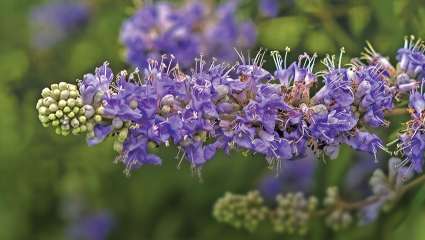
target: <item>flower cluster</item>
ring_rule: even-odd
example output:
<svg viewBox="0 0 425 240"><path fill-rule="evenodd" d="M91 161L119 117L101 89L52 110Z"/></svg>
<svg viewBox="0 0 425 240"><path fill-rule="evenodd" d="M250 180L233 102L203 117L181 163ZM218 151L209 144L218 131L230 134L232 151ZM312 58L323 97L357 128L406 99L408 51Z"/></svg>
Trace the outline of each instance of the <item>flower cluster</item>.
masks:
<svg viewBox="0 0 425 240"><path fill-rule="evenodd" d="M179 64L184 68L188 68L192 66L192 59L201 53L215 57L221 60L235 60L237 56L234 53L233 48L250 48L255 44L256 38L255 26L250 21L240 22L234 16L238 6L238 2L234 0L225 3L214 9L214 7L201 1L191 1L179 8L171 4L163 2L145 5L124 23L121 30L120 38L126 49L126 55L127 61L134 66L141 67L147 67L147 59L160 59L162 54L172 54L179 60Z"/></svg>
<svg viewBox="0 0 425 240"><path fill-rule="evenodd" d="M280 233L298 234L302 235L307 233L309 229L309 222L314 218L324 217L326 226L334 230L339 230L344 229L356 223L360 225L369 224L378 218L381 211L386 211L392 208L395 203L410 189L424 182L425 177L421 176L419 180L410 181L414 175L413 169L406 167L400 167L401 160L397 158L391 158L388 162L388 174L385 174L381 169L377 169L369 179L369 183L371 188L371 194L364 199L354 202L346 201L341 194L337 187L328 187L324 198L320 201L315 196L311 195L307 198L303 193L294 191L283 194L277 194L274 205L267 205L262 199L255 205L251 205L249 212L257 212L259 211L267 213L266 218L262 218L261 221L270 221L275 232ZM242 217L234 217L238 214L247 210L240 211L237 206L246 206L246 200L252 192L246 195L236 195L228 193L217 201L213 211L217 220L234 226L243 226L250 221ZM255 228L250 229L251 231L256 229L257 223Z"/></svg>
<svg viewBox="0 0 425 240"><path fill-rule="evenodd" d="M264 201L258 191L248 192L246 195L238 195L230 193L226 193L223 198L219 199L215 204L213 214L216 219L221 222L229 224L237 228L243 228L250 231L254 231L262 221L264 221L268 216L268 210L263 204Z"/></svg>
<svg viewBox="0 0 425 240"><path fill-rule="evenodd" d="M88 5L81 2L59 1L60 2L49 3L35 7L32 11L30 18L30 23L33 34L32 45L39 49L43 49L48 48L63 40L86 24L89 18L89 9Z"/></svg>
<svg viewBox="0 0 425 240"><path fill-rule="evenodd" d="M123 70L115 75L106 63L96 69L95 74L87 74L79 83L79 89L74 93L81 97L85 117L89 120L88 141L90 145L100 143L108 136L116 136L114 148L120 155L119 159L125 164L127 172L146 164L160 164L162 160L151 151L158 146L174 144L181 150L181 159L186 158L194 168L198 168L214 156L217 150L223 150L228 153L232 149L240 149L263 154L270 165L279 168L282 160L297 159L304 156L311 150L316 154L324 154L331 157L336 157L340 144L347 144L354 149L367 152L375 155L379 149L385 149L379 137L368 131L366 127L384 127L389 125L384 118L384 113L393 107L393 98L396 92L390 81L390 71L383 65L374 60L367 64L358 62L347 68L341 66L342 50L337 64L334 56L327 56L323 61L328 70L317 73L313 72L316 55L302 54L297 61L287 66L286 61L288 50L283 58L278 52L271 52L277 68L273 74L262 68L265 51L260 51L252 60L240 55L241 63L230 65L213 61L208 65L202 56L195 61L195 70L189 73L181 70L173 56L162 56L160 61L150 60L147 67L130 74ZM311 89L322 84L322 87L313 95ZM41 113L41 121L46 124L48 118Z"/></svg>

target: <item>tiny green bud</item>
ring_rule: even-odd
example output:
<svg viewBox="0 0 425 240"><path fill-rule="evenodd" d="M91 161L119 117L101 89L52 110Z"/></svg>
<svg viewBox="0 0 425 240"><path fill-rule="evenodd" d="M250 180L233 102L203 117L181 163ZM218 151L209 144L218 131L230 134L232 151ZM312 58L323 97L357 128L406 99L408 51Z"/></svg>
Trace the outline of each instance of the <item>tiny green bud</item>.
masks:
<svg viewBox="0 0 425 240"><path fill-rule="evenodd" d="M52 93L50 89L48 88L44 88L42 91L41 95L43 98L47 97L51 97L52 95Z"/></svg>
<svg viewBox="0 0 425 240"><path fill-rule="evenodd" d="M44 106L41 106L38 110L40 114L45 115L49 114L48 113L48 109Z"/></svg>
<svg viewBox="0 0 425 240"><path fill-rule="evenodd" d="M68 84L65 82L60 82L58 86L60 90L67 90L68 88Z"/></svg>
<svg viewBox="0 0 425 240"><path fill-rule="evenodd" d="M68 89L71 91L77 91L77 86L73 84L68 84Z"/></svg>
<svg viewBox="0 0 425 240"><path fill-rule="evenodd" d="M81 98L77 97L79 98L76 98L76 104L78 107L82 107L83 106L83 102Z"/></svg>
<svg viewBox="0 0 425 240"><path fill-rule="evenodd" d="M39 109L42 105L42 99L40 99L37 101L36 108L38 111Z"/></svg>
<svg viewBox="0 0 425 240"><path fill-rule="evenodd" d="M42 126L46 128L49 127L49 123L42 123Z"/></svg>
<svg viewBox="0 0 425 240"><path fill-rule="evenodd" d="M94 128L94 124L91 122L87 122L86 127L87 125L87 130L90 131L92 131Z"/></svg>
<svg viewBox="0 0 425 240"><path fill-rule="evenodd" d="M71 108L69 106L65 106L67 107L64 107L63 112L66 113L67 113L71 112Z"/></svg>
<svg viewBox="0 0 425 240"><path fill-rule="evenodd" d="M102 121L102 117L101 116L96 114L94 117L95 122L99 123L100 122Z"/></svg>
<svg viewBox="0 0 425 240"><path fill-rule="evenodd" d="M63 109L67 104L67 102L66 101L62 99L63 100L59 100L58 104L59 108Z"/></svg>
<svg viewBox="0 0 425 240"><path fill-rule="evenodd" d="M70 118L74 118L75 117L75 113L74 112L70 112L66 115Z"/></svg>
<svg viewBox="0 0 425 240"><path fill-rule="evenodd" d="M67 101L67 105L72 108L73 107L75 106L76 102L74 98L69 98Z"/></svg>
<svg viewBox="0 0 425 240"><path fill-rule="evenodd" d="M60 93L60 99L65 100L67 100L70 96L70 92L67 90L62 90Z"/></svg>
<svg viewBox="0 0 425 240"><path fill-rule="evenodd" d="M155 142L151 141L149 141L148 144L148 149L151 151L156 151L158 146Z"/></svg>
<svg viewBox="0 0 425 240"><path fill-rule="evenodd" d="M63 131L63 129L61 133L63 137L64 136L67 136L71 133L68 131Z"/></svg>
<svg viewBox="0 0 425 240"><path fill-rule="evenodd" d="M79 118L78 119L80 123L85 123L87 120L88 119L84 116L79 116Z"/></svg>
<svg viewBox="0 0 425 240"><path fill-rule="evenodd" d="M83 133L87 131L88 130L86 125L81 125L80 128L81 132Z"/></svg>
<svg viewBox="0 0 425 240"><path fill-rule="evenodd" d="M79 121L78 120L74 118L74 119L71 120L71 123L70 123L73 128L77 128L79 125Z"/></svg>
<svg viewBox="0 0 425 240"><path fill-rule="evenodd" d="M41 123L45 123L49 122L49 118L47 116L43 115L39 115L39 119Z"/></svg>
<svg viewBox="0 0 425 240"><path fill-rule="evenodd" d="M123 144L119 142L115 141L113 144L113 148L116 152L121 153L123 149Z"/></svg>
<svg viewBox="0 0 425 240"><path fill-rule="evenodd" d="M104 108L105 107L101 106L97 108L96 112L101 115L105 114L104 113Z"/></svg>
<svg viewBox="0 0 425 240"><path fill-rule="evenodd" d="M71 110L76 114L78 114L80 109L80 108L76 106Z"/></svg>
<svg viewBox="0 0 425 240"><path fill-rule="evenodd" d="M52 90L57 89L59 89L59 85L57 84L51 84L51 88Z"/></svg>
<svg viewBox="0 0 425 240"><path fill-rule="evenodd" d="M58 110L58 106L55 104L51 104L49 107L49 111L54 113L55 112Z"/></svg>
<svg viewBox="0 0 425 240"><path fill-rule="evenodd" d="M60 91L59 89L56 89L52 91L52 94L55 99L59 99L60 97L61 92Z"/></svg>
<svg viewBox="0 0 425 240"><path fill-rule="evenodd" d="M69 130L70 129L70 125L68 124L62 124L61 127L62 130Z"/></svg>
<svg viewBox="0 0 425 240"><path fill-rule="evenodd" d="M123 142L125 141L128 135L128 130L129 129L125 128L121 130L118 135L118 141Z"/></svg>
<svg viewBox="0 0 425 240"><path fill-rule="evenodd" d="M62 132L60 127L56 127L58 128L55 128L55 132L57 135L61 135Z"/></svg>
<svg viewBox="0 0 425 240"><path fill-rule="evenodd" d="M74 90L70 91L69 92L69 96L72 98L76 98L78 96L78 92Z"/></svg>
<svg viewBox="0 0 425 240"><path fill-rule="evenodd" d="M48 119L53 121L53 120L57 119L56 118L55 114L52 113L48 115Z"/></svg>
<svg viewBox="0 0 425 240"><path fill-rule="evenodd" d="M43 99L43 105L47 107L54 103L56 103L56 101L51 97L47 97Z"/></svg>
<svg viewBox="0 0 425 240"><path fill-rule="evenodd" d="M72 134L76 135L80 133L80 129L78 126L76 129L75 127L72 131Z"/></svg>
<svg viewBox="0 0 425 240"><path fill-rule="evenodd" d="M89 131L87 134L87 138L91 138L95 137L95 133L93 131Z"/></svg>
<svg viewBox="0 0 425 240"><path fill-rule="evenodd" d="M60 123L59 120L55 120L53 121L52 122L52 126L55 127L59 126Z"/></svg>

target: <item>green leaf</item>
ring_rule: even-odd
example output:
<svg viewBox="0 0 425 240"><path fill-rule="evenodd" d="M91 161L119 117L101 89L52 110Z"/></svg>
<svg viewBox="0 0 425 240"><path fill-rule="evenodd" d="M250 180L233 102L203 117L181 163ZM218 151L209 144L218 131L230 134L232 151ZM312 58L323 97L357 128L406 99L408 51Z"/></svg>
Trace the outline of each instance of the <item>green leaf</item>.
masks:
<svg viewBox="0 0 425 240"><path fill-rule="evenodd" d="M288 46L294 48L298 46L301 41L302 36L308 25L308 21L303 17L296 16L298 17L285 17L277 18L262 22L258 25L259 37L258 35L259 41L261 46L275 50L281 50Z"/></svg>

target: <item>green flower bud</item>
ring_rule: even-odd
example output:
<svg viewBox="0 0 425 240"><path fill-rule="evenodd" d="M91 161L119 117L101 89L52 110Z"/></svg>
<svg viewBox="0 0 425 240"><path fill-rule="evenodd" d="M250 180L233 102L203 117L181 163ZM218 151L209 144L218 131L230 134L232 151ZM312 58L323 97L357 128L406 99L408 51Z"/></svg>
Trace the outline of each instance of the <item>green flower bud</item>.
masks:
<svg viewBox="0 0 425 240"><path fill-rule="evenodd" d="M77 98L78 94L78 92L74 90L70 91L69 92L69 96L72 98Z"/></svg>
<svg viewBox="0 0 425 240"><path fill-rule="evenodd" d="M94 128L94 124L91 122L87 122L86 127L87 125L87 130L90 131L92 131Z"/></svg>
<svg viewBox="0 0 425 240"><path fill-rule="evenodd" d="M78 114L80 109L80 108L76 106L74 107L73 107L72 111L76 114Z"/></svg>
<svg viewBox="0 0 425 240"><path fill-rule="evenodd" d="M42 126L46 128L50 126L49 125L48 123L42 123Z"/></svg>
<svg viewBox="0 0 425 240"><path fill-rule="evenodd" d="M42 105L42 99L40 99L37 101L36 108L38 111Z"/></svg>
<svg viewBox="0 0 425 240"><path fill-rule="evenodd" d="M49 107L49 111L54 113L55 112L58 110L58 106L55 104L51 104Z"/></svg>
<svg viewBox="0 0 425 240"><path fill-rule="evenodd" d="M76 104L78 107L82 107L83 106L83 102L81 98L76 98Z"/></svg>
<svg viewBox="0 0 425 240"><path fill-rule="evenodd" d="M72 84L68 84L68 89L71 91L77 91L78 93L78 89L76 85Z"/></svg>
<svg viewBox="0 0 425 240"><path fill-rule="evenodd" d="M87 138L91 138L95 137L95 133L93 131L89 131L87 134Z"/></svg>
<svg viewBox="0 0 425 240"><path fill-rule="evenodd" d="M55 132L57 135L61 135L62 131L60 127L56 127L58 128L55 128Z"/></svg>
<svg viewBox="0 0 425 240"><path fill-rule="evenodd" d="M67 101L67 105L72 108L76 105L76 102L74 98L69 98Z"/></svg>
<svg viewBox="0 0 425 240"><path fill-rule="evenodd" d="M61 132L62 136L68 136L70 133L70 131L64 130L66 131L62 130Z"/></svg>
<svg viewBox="0 0 425 240"><path fill-rule="evenodd" d="M44 88L42 91L41 95L43 98L48 97L52 97L52 93L50 89L48 88Z"/></svg>
<svg viewBox="0 0 425 240"><path fill-rule="evenodd" d="M116 152L121 153L123 150L123 144L119 142L115 141L113 144L113 148Z"/></svg>
<svg viewBox="0 0 425 240"><path fill-rule="evenodd" d="M70 96L70 92L67 90L62 90L60 93L60 99L65 100L67 100Z"/></svg>
<svg viewBox="0 0 425 240"><path fill-rule="evenodd" d="M78 120L74 118L74 119L71 120L71 123L70 123L73 128L77 128L79 125L80 124Z"/></svg>
<svg viewBox="0 0 425 240"><path fill-rule="evenodd" d="M58 120L53 120L55 121L51 121L53 122L51 123L53 127L56 127L60 125L60 121Z"/></svg>
<svg viewBox="0 0 425 240"><path fill-rule="evenodd" d="M57 119L56 118L55 114L52 113L48 115L48 119L53 121L53 120Z"/></svg>
<svg viewBox="0 0 425 240"><path fill-rule="evenodd" d="M157 151L158 147L158 146L155 142L151 141L149 141L147 145L149 150L153 152Z"/></svg>
<svg viewBox="0 0 425 240"><path fill-rule="evenodd" d="M94 117L95 122L99 123L100 122L102 121L102 117L101 116L96 114Z"/></svg>
<svg viewBox="0 0 425 240"><path fill-rule="evenodd" d="M52 94L55 99L59 99L60 97L61 91L58 89L54 89L52 92Z"/></svg>
<svg viewBox="0 0 425 240"><path fill-rule="evenodd" d="M101 115L105 114L104 113L104 108L105 107L101 106L96 109L96 113L100 114Z"/></svg>
<svg viewBox="0 0 425 240"><path fill-rule="evenodd" d="M70 112L66 115L70 118L74 118L75 117L75 113L74 112Z"/></svg>
<svg viewBox="0 0 425 240"><path fill-rule="evenodd" d="M66 107L67 104L66 100L62 100L64 99L60 100L59 99L58 106L59 108L64 109L62 108Z"/></svg>
<svg viewBox="0 0 425 240"><path fill-rule="evenodd" d="M78 135L80 133L80 129L78 126L76 129L75 127L72 131L73 136L74 135Z"/></svg>
<svg viewBox="0 0 425 240"><path fill-rule="evenodd" d="M51 84L51 87L50 87L52 90L59 89L59 85L55 83L56 84Z"/></svg>
<svg viewBox="0 0 425 240"><path fill-rule="evenodd" d="M50 121L48 117L44 115L40 115L38 116L41 123L46 123Z"/></svg>
<svg viewBox="0 0 425 240"><path fill-rule="evenodd" d="M48 110L45 106L41 106L38 110L39 114L43 115L47 115L49 113Z"/></svg>
<svg viewBox="0 0 425 240"><path fill-rule="evenodd" d="M128 135L128 128L124 128L119 132L118 137L118 141L120 142L124 142L126 139Z"/></svg>
<svg viewBox="0 0 425 240"><path fill-rule="evenodd" d="M51 97L47 97L43 99L43 105L47 107L51 105L52 104L56 103L56 101Z"/></svg>
<svg viewBox="0 0 425 240"><path fill-rule="evenodd" d="M80 127L81 133L83 133L87 131L88 130L86 125L81 125Z"/></svg>
<svg viewBox="0 0 425 240"><path fill-rule="evenodd" d="M68 106L67 106L63 108L63 112L66 113L67 113L71 112L71 108Z"/></svg>
<svg viewBox="0 0 425 240"><path fill-rule="evenodd" d="M80 123L86 123L87 119L85 116L79 116L78 120L79 120Z"/></svg>
<svg viewBox="0 0 425 240"><path fill-rule="evenodd" d="M60 90L63 90L61 91L66 90L68 89L68 84L65 82L60 82L58 86Z"/></svg>
<svg viewBox="0 0 425 240"><path fill-rule="evenodd" d="M61 129L66 131L69 130L70 130L70 125L68 124L62 124L61 127Z"/></svg>

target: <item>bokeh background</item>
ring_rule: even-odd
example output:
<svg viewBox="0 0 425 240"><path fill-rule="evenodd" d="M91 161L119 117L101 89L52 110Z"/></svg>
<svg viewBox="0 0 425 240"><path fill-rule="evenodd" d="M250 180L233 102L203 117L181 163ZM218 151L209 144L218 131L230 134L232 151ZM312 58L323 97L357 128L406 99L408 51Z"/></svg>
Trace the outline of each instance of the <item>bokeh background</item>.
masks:
<svg viewBox="0 0 425 240"><path fill-rule="evenodd" d="M221 154L203 168L202 182L197 176L193 176L188 166L177 169L176 151L172 149L161 149L160 154L165 161L163 166L147 166L135 172L129 177L125 176L121 165L113 163L114 154L109 141L95 147L87 147L83 137L63 137L55 135L50 129L44 129L38 121L35 106L40 90L53 82L64 81L72 82L107 59L115 71L126 67L123 58L123 49L118 40L120 26L139 4L139 0L89 0L91 8L87 24L62 41L46 49L36 49L32 44L31 12L34 7L47 1L33 0L0 0L0 186L0 239L74 239L72 232L91 227L95 233L91 239L147 239L151 240L194 239L232 239L297 239L297 237L276 234L267 226L252 234L216 222L210 213L214 202L227 191L242 193L256 188L261 178L271 172L259 155L245 157L237 153L227 156ZM420 37L425 37L425 3L421 0L282 0L278 18L255 18L258 34L258 46L270 49L283 49L288 45L293 51L292 57L301 52L334 53L344 46L348 57L359 55L366 39L372 42L377 50L388 56L394 56L405 35L414 34ZM318 221L306 239L425 239L425 186L406 197L395 210L382 216L373 224L335 233L323 227L322 222ZM338 159L325 163L319 162L322 173L315 178L316 192L322 191L326 186L343 184L347 170L361 158L372 161L372 157L354 155L344 148ZM259 6L256 0L242 1L238 14L249 19Z"/></svg>

